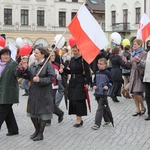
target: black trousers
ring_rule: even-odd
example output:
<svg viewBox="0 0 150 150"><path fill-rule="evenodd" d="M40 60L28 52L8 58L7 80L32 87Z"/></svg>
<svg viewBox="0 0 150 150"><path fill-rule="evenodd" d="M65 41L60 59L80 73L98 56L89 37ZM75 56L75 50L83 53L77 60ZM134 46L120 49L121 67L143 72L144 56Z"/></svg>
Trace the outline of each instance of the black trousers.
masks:
<svg viewBox="0 0 150 150"><path fill-rule="evenodd" d="M8 128L8 133L18 132L18 126L13 112L12 105L13 104L0 104L0 130L1 128L1 127L4 121L6 122L7 130Z"/></svg>
<svg viewBox="0 0 150 150"><path fill-rule="evenodd" d="M105 97L101 97L97 99L98 104L98 108L96 112L95 119L95 124L99 126L101 126L102 117L103 117L105 122L111 122L110 117L111 116L107 115L111 113L111 111L108 104L107 96L103 96ZM106 108L107 106L107 110Z"/></svg>
<svg viewBox="0 0 150 150"><path fill-rule="evenodd" d="M145 86L145 96L147 107L149 117L150 115L150 83L147 83L146 81Z"/></svg>

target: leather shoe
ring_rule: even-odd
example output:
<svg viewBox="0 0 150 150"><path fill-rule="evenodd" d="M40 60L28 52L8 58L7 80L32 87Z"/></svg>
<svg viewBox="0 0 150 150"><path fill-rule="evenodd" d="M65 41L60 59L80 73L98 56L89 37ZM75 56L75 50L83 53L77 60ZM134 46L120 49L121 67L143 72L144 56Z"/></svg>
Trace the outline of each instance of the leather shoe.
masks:
<svg viewBox="0 0 150 150"><path fill-rule="evenodd" d="M18 132L13 132L11 133L7 133L6 136L10 136L17 135L20 133Z"/></svg>
<svg viewBox="0 0 150 150"><path fill-rule="evenodd" d="M64 113L63 111L62 116L61 114L58 118L58 123L61 123L63 120Z"/></svg>
<svg viewBox="0 0 150 150"><path fill-rule="evenodd" d="M140 114L141 115L145 114L146 110L146 109L145 107L143 111L142 109Z"/></svg>
<svg viewBox="0 0 150 150"><path fill-rule="evenodd" d="M146 121L150 120L150 116L146 117L148 118L145 118Z"/></svg>
<svg viewBox="0 0 150 150"><path fill-rule="evenodd" d="M82 126L83 124L83 120L80 120L82 121L78 124L74 124L73 126L77 128Z"/></svg>
<svg viewBox="0 0 150 150"><path fill-rule="evenodd" d="M140 117L141 113L142 112L137 112L131 116L135 116L134 117L139 115Z"/></svg>

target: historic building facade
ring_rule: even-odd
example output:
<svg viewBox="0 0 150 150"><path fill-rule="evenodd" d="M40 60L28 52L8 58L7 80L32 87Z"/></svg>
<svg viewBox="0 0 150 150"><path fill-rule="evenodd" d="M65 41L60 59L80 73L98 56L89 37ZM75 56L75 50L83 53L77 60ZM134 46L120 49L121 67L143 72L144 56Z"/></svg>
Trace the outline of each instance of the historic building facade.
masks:
<svg viewBox="0 0 150 150"><path fill-rule="evenodd" d="M144 13L146 13L149 17L150 15L150 1L148 0L128 0L130 1L124 0L105 0L105 30L107 34L108 39L110 39L110 36L112 32L119 32L121 35L123 40L125 38L129 39L131 42L136 38L138 27L138 25Z"/></svg>
<svg viewBox="0 0 150 150"><path fill-rule="evenodd" d="M54 37L58 34L63 34L65 31L65 35L66 41L70 36L69 31L67 31L67 26L71 21L74 16L83 3L85 1L81 0L6 0L0 0L0 5L1 3L0 10L0 34L5 34L7 45L10 42L15 44L16 38L21 37L25 44L30 43L28 44L35 45L49 46L54 43Z"/></svg>

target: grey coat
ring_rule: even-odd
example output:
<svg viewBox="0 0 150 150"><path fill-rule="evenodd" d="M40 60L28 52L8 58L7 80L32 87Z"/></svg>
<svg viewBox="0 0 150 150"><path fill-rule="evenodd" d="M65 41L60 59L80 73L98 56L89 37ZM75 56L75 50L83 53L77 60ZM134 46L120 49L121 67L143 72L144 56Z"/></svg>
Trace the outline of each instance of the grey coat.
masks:
<svg viewBox="0 0 150 150"><path fill-rule="evenodd" d="M54 70L50 62L47 62L39 76L40 78L40 82L36 83L37 82L33 82L33 76L34 78L44 63L43 61L42 63L38 64L35 63L31 64L30 68L29 69L29 80L31 81L31 85L29 91L29 95L27 107L27 111L28 113L37 114L46 114L53 113L54 108L53 107L52 87L52 84L54 80Z"/></svg>
<svg viewBox="0 0 150 150"><path fill-rule="evenodd" d="M141 75L144 75L144 69L140 64L140 63L135 62L131 56L131 61L129 65L131 66L130 82L129 90L131 93L138 92L144 92L144 85L141 81L140 77L139 76L139 71ZM139 56L141 58L139 59L146 60L147 54L147 53L148 52L145 51L141 52Z"/></svg>

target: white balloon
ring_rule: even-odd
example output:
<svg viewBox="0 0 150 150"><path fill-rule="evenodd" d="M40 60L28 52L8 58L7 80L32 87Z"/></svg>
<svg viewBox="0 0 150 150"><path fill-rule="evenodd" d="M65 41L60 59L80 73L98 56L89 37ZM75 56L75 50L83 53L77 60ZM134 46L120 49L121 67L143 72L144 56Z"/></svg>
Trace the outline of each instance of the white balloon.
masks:
<svg viewBox="0 0 150 150"><path fill-rule="evenodd" d="M111 35L111 41L116 44L120 44L121 42L121 35L117 32L113 32Z"/></svg>
<svg viewBox="0 0 150 150"><path fill-rule="evenodd" d="M58 48L62 48L63 47L65 43L65 39L64 36L60 35L62 34L57 34L54 39L56 47ZM61 40L60 41L60 39L61 39Z"/></svg>
<svg viewBox="0 0 150 150"><path fill-rule="evenodd" d="M69 47L68 45L67 47L70 52L71 48L70 45Z"/></svg>
<svg viewBox="0 0 150 150"><path fill-rule="evenodd" d="M23 45L23 41L22 38L18 37L16 40L16 44L20 47Z"/></svg>

